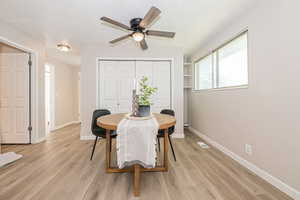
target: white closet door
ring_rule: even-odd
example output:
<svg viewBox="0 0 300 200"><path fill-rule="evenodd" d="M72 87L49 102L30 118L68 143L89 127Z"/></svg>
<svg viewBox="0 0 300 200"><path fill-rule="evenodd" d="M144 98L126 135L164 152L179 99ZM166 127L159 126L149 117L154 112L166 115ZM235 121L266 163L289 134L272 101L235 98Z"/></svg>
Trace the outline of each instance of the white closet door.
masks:
<svg viewBox="0 0 300 200"><path fill-rule="evenodd" d="M119 83L118 94L118 112L121 113L126 113L131 111L132 107L132 98L133 82L135 75L135 62L133 61L119 61L118 64L118 74L119 80L118 85Z"/></svg>
<svg viewBox="0 0 300 200"><path fill-rule="evenodd" d="M117 71L118 67L117 62L113 61L101 61L100 64L100 81L99 85L100 89L99 93L100 97L100 108L109 110L113 113L117 113L118 111L118 75Z"/></svg>
<svg viewBox="0 0 300 200"><path fill-rule="evenodd" d="M129 112L131 111L133 82L135 74L135 65L134 61L100 61L100 93L99 91L100 97L100 107L103 108L109 109L112 113Z"/></svg>
<svg viewBox="0 0 300 200"><path fill-rule="evenodd" d="M29 111L28 106L28 99L29 95L28 90L29 85L28 76L28 55L24 54L0 54L0 120L0 135L2 135L2 143L29 143L28 122L28 115Z"/></svg>
<svg viewBox="0 0 300 200"><path fill-rule="evenodd" d="M152 85L153 83L153 62L147 61L136 61L136 79L137 81L141 80L143 76L144 76L148 77L149 81L148 83Z"/></svg>
<svg viewBox="0 0 300 200"><path fill-rule="evenodd" d="M148 82L152 87L153 85L153 62L149 61L136 61L136 76L137 84L139 84L139 82L144 76L147 77L148 77ZM156 112L156 110L153 110L153 106L151 106L151 112ZM140 88L139 85L138 88Z"/></svg>
<svg viewBox="0 0 300 200"><path fill-rule="evenodd" d="M153 64L153 86L158 88L157 92L153 97L153 101L154 105L152 107L152 112L159 112L163 109L170 109L171 107L171 79L170 62L168 61L154 61Z"/></svg>
<svg viewBox="0 0 300 200"><path fill-rule="evenodd" d="M153 86L158 88L157 94L153 96L153 101L154 105L150 107L152 112L159 112L163 109L171 107L171 90L170 67L170 61L100 61L100 79L99 83L100 87L99 96L100 94L100 107L108 109L113 113L130 112L132 104L132 99L133 81L135 77L139 81L143 76L147 76L149 79L149 84Z"/></svg>
<svg viewBox="0 0 300 200"><path fill-rule="evenodd" d="M170 108L171 106L171 100L170 96L171 92L171 83L170 74L171 76L170 67L170 62L168 61L137 61L136 64L136 77L138 81L144 76L146 76L150 79L148 83L154 87L157 87L158 89L157 93L153 96L152 100L153 104L151 107L151 112L159 112L163 109Z"/></svg>

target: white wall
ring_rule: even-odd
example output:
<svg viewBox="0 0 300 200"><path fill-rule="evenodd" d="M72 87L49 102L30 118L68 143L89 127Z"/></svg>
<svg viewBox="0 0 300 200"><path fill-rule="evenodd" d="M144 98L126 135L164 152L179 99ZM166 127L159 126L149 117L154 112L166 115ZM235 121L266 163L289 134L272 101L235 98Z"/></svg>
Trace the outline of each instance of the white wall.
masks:
<svg viewBox="0 0 300 200"><path fill-rule="evenodd" d="M287 1L279 0L261 1L260 5L252 11L248 15L238 19L221 30L213 37L192 56L194 60L206 54L247 27L249 31L249 88L232 90L193 92L191 96L191 113L192 127L272 175L278 178L293 188L300 190L300 161L299 157L300 147L299 143L300 139L300 86L299 81L300 67L299 63L300 29L299 23L300 15L299 11L300 2L295 0ZM244 147L246 143L253 146L253 156L245 154Z"/></svg>
<svg viewBox="0 0 300 200"><path fill-rule="evenodd" d="M54 103L54 115L55 113L54 122L54 128L60 127L66 124L73 122L78 121L79 110L78 101L79 100L78 95L78 82L77 84L78 79L79 65L78 67L66 64L63 63L51 58L47 58L47 63L54 67L54 84L55 88L54 90L55 94Z"/></svg>
<svg viewBox="0 0 300 200"><path fill-rule="evenodd" d="M176 136L183 137L183 54L180 48L170 47L160 47L154 46L149 44L149 49L146 51L142 51L136 46L129 42L126 42L112 47L106 44L95 46L85 46L81 51L82 55L81 74L81 111L82 121L81 138L85 139L90 138L92 135L90 130L92 113L97 107L96 105L97 91L96 70L97 66L96 57L125 58L170 58L174 59L173 68L173 92L173 106L176 113L177 124L176 130L177 128Z"/></svg>
<svg viewBox="0 0 300 200"><path fill-rule="evenodd" d="M34 62L34 67L33 71L34 77L33 77L36 82L34 83L33 92L35 95L32 100L33 100L33 108L34 112L33 121L33 130L32 134L33 142L37 142L43 139L46 135L45 130L45 117L44 94L44 73L45 51L45 46L43 42L34 39L20 31L0 21L0 40L13 42L17 44L30 49L37 53L37 59L37 63Z"/></svg>

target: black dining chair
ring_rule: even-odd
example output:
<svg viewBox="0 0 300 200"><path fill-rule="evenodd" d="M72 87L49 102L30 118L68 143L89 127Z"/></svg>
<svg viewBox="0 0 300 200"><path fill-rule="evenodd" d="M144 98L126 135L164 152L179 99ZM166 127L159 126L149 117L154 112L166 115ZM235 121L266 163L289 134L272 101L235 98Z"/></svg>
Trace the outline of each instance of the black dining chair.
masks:
<svg viewBox="0 0 300 200"><path fill-rule="evenodd" d="M173 148L172 141L170 135L172 135L175 131L175 126L171 126L173 127L168 128L168 137L171 148L173 155L175 162L176 160L176 156ZM170 116L175 116L175 112L173 110L169 109L164 109L159 113L163 114L172 115ZM160 150L160 138L164 137L164 130L159 130L158 133L157 137L159 152Z"/></svg>
<svg viewBox="0 0 300 200"><path fill-rule="evenodd" d="M90 160L92 160L94 153L97 141L99 137L102 138L106 138L106 129L102 128L97 125L97 119L102 116L106 115L110 115L112 113L109 110L105 109L98 109L93 112L91 128L92 133L96 136L91 155ZM111 135L111 139L113 138L115 138L117 134L116 133L115 131L111 131L110 133ZM111 142L111 140L110 139L110 144Z"/></svg>

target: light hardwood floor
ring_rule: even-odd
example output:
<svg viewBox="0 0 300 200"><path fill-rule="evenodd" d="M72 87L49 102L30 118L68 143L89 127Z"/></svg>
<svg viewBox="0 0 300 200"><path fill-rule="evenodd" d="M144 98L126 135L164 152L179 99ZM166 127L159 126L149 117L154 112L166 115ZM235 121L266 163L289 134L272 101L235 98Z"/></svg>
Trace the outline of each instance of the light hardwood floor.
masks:
<svg viewBox="0 0 300 200"><path fill-rule="evenodd" d="M132 188L132 175L127 173L117 174L106 174L104 170L105 162L105 141L101 140L97 145L93 161L89 161L93 141L79 141L79 125L73 125L50 134L47 142L33 145L4 145L3 152L13 151L22 154L24 158L0 169L0 200L25 200L29 199L40 200L90 200L95 199L112 200L141 199L150 200L154 199L175 200L291 200L289 197L250 172L228 157L214 148L202 149L195 143L201 139L186 131L186 138L173 140L177 157L177 163L173 159L171 152L169 157L170 161L169 172L155 172L143 173L141 179L141 196L137 198L133 197Z"/></svg>

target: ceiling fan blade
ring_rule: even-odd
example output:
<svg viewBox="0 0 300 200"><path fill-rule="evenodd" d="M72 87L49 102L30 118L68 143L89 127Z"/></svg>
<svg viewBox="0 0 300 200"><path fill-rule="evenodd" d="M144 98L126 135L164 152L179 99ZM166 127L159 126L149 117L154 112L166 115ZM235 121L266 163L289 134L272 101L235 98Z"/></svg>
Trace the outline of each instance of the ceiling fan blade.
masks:
<svg viewBox="0 0 300 200"><path fill-rule="evenodd" d="M129 34L118 38L111 41L109 42L112 44L116 43L120 41L128 38L131 37L132 34Z"/></svg>
<svg viewBox="0 0 300 200"><path fill-rule="evenodd" d="M114 25L122 28L127 30L131 30L132 29L128 26L116 21L111 19L107 17L102 17L100 18L101 20Z"/></svg>
<svg viewBox="0 0 300 200"><path fill-rule="evenodd" d="M163 37L173 38L175 35L175 33L174 32L158 31L153 30L149 30L145 32L147 33L145 34L149 35Z"/></svg>
<svg viewBox="0 0 300 200"><path fill-rule="evenodd" d="M140 43L140 47L144 50L148 49L148 46L144 38Z"/></svg>
<svg viewBox="0 0 300 200"><path fill-rule="evenodd" d="M139 26L145 28L149 25L160 15L161 11L157 8L153 6L153 7L150 8L150 9L143 19L140 23Z"/></svg>

